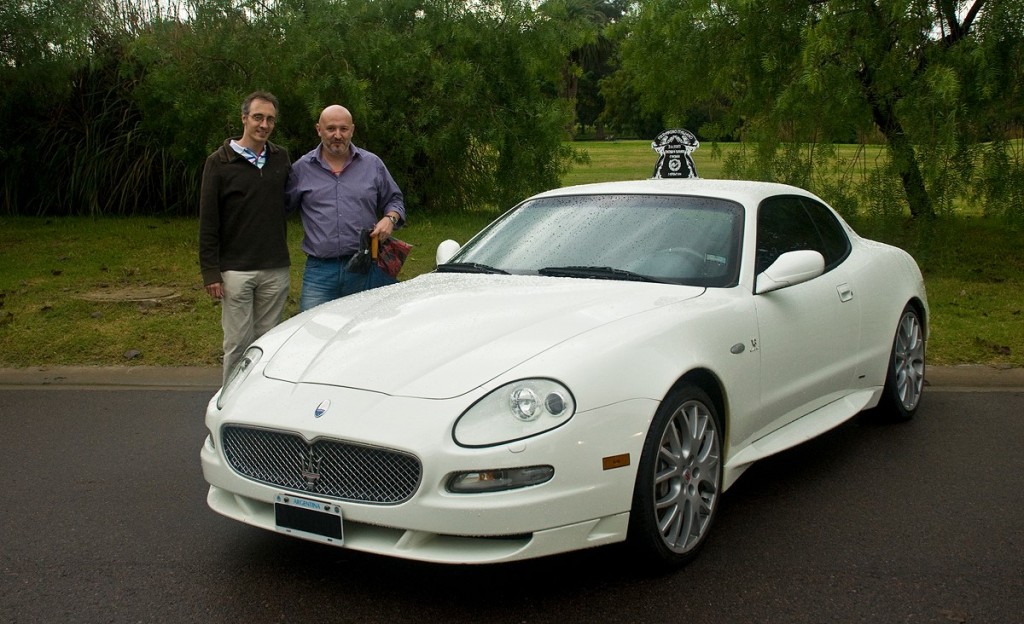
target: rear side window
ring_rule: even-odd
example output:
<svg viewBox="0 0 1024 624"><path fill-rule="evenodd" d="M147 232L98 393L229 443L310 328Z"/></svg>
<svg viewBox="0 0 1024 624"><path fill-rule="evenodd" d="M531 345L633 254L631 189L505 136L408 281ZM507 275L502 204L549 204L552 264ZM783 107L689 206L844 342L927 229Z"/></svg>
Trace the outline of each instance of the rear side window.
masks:
<svg viewBox="0 0 1024 624"><path fill-rule="evenodd" d="M798 250L812 250L820 252L824 258L826 272L838 266L850 253L850 242L841 224L829 208L818 202L801 196L776 196L763 201L759 207L758 216L756 274L764 271L783 253Z"/></svg>
<svg viewBox="0 0 1024 624"><path fill-rule="evenodd" d="M826 271L838 266L850 253L850 242L846 232L842 225L831 210L822 204L807 198L801 198L801 202L804 206L815 227L817 232L821 239L822 246L821 250L825 259Z"/></svg>

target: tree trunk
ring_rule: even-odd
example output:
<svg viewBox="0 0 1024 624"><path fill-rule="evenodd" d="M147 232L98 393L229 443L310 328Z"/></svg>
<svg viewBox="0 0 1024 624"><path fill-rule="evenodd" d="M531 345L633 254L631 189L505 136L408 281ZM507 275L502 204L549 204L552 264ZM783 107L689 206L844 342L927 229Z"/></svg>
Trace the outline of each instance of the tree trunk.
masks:
<svg viewBox="0 0 1024 624"><path fill-rule="evenodd" d="M885 132L892 160L901 179L912 217L916 219L922 217L933 218L935 213L918 164L913 146L902 132L890 134Z"/></svg>
<svg viewBox="0 0 1024 624"><path fill-rule="evenodd" d="M873 76L869 70L861 70L859 77L869 103L874 121L881 132L886 137L893 164L901 179L912 218L926 217L933 218L935 214L916 156L913 146L907 137L901 123L896 114L893 100L899 96L884 97L875 91Z"/></svg>

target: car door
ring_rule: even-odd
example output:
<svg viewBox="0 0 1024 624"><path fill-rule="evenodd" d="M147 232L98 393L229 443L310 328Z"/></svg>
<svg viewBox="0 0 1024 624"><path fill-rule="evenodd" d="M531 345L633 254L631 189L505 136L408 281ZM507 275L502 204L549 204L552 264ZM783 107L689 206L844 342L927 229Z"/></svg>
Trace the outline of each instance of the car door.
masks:
<svg viewBox="0 0 1024 624"><path fill-rule="evenodd" d="M861 325L857 293L842 263L850 254L850 241L840 223L827 207L808 198L787 195L768 198L759 207L757 233L757 274L762 271L784 252L805 249L819 251L825 259L825 272L820 276L803 283L755 296L761 365L762 416L763 434L782 426L844 395L853 384Z"/></svg>

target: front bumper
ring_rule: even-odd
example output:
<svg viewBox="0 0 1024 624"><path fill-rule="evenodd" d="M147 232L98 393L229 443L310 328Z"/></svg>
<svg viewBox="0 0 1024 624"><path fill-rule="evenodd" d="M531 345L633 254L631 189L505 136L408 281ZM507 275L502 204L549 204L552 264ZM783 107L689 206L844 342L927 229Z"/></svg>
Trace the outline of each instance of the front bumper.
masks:
<svg viewBox="0 0 1024 624"><path fill-rule="evenodd" d="M293 494L339 506L344 520L344 547L379 554L441 563L490 563L527 559L625 540L639 454L656 402L639 399L578 413L563 427L523 441L493 447L469 449L457 446L451 439L451 424L466 405L466 401L422 401L332 387L284 384L274 391L219 411L211 400L206 420L213 437L224 423L293 430L309 440L325 437L387 447L416 455L422 464L422 478L415 495L400 504L384 505L332 500L253 481L234 471L211 436L201 451L202 468L209 487L208 506L227 517L269 530L275 530L274 500L279 494ZM540 485L506 491L475 494L453 494L444 488L448 477L454 472L528 466L554 465L553 479ZM380 414L377 418L314 419L312 407L326 400L345 407L346 414ZM621 458L610 465L607 457Z"/></svg>
<svg viewBox="0 0 1024 624"><path fill-rule="evenodd" d="M377 554L437 563L477 564L507 562L538 557L623 541L627 533L629 513L625 512L606 517L534 532L528 534L499 537L483 537L461 536L417 530L386 527L344 519L344 547ZM206 498L210 508L228 517L268 530L275 530L274 504L232 493L212 485Z"/></svg>

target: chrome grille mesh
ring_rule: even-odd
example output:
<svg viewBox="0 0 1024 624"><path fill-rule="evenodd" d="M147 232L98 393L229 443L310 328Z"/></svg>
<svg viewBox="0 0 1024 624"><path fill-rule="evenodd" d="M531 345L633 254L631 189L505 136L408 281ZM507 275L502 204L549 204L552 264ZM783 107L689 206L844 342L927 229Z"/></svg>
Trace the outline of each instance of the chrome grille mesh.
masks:
<svg viewBox="0 0 1024 624"><path fill-rule="evenodd" d="M244 477L275 486L342 500L382 504L398 504L408 499L416 492L421 476L421 466L417 458L405 453L330 439L319 439L311 443L295 433L232 425L222 428L222 443L225 456L233 469Z"/></svg>

